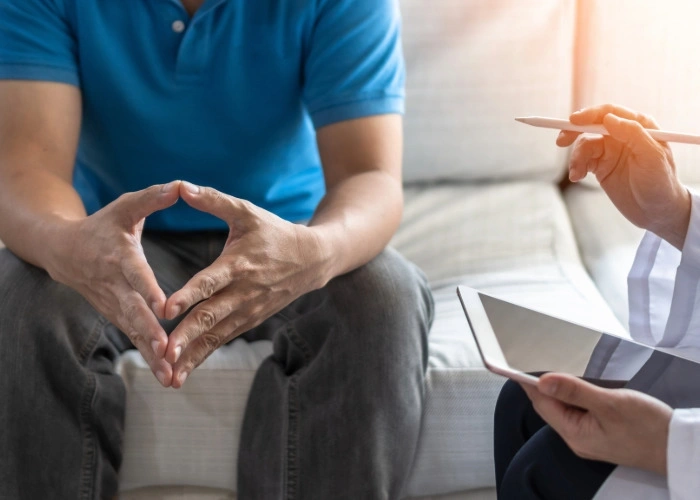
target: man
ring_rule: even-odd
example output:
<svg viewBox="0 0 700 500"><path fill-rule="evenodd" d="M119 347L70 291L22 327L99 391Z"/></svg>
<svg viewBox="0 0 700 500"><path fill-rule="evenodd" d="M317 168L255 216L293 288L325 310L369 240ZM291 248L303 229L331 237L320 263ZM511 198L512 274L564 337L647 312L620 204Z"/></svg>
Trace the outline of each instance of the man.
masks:
<svg viewBox="0 0 700 500"><path fill-rule="evenodd" d="M274 340L274 355L263 363L253 384L241 435L238 495L242 498L398 498L408 476L420 426L427 333L432 317L432 300L421 272L385 247L398 225L402 209L401 156L404 71L399 39L399 14L394 0L265 0L247 3L228 0L138 0L131 2L68 0L0 0L0 237L10 250L0 253L0 498L99 498L116 494L124 408L124 384L113 372L118 353L136 346L163 387L180 388L210 353L237 336Z"/></svg>
<svg viewBox="0 0 700 500"><path fill-rule="evenodd" d="M496 411L496 473L500 498L552 498L591 499L600 491L608 498L668 498L682 500L698 498L700 451L695 445L700 437L700 409L673 409L663 402L640 392L627 389L604 389L568 375L552 373L541 376L537 387L520 387L509 381L503 389ZM576 141L570 160L569 178L576 183L592 171L608 196L627 219L648 231L641 243L629 279L630 313L630 332L633 338L662 346L683 349L697 359L700 306L697 302L700 279L700 197L688 191L678 178L671 151L667 144L656 142L645 129L658 127L653 119L620 106L602 105L581 110L570 117L571 122L579 125L604 124L610 136L577 138L579 134L562 131L556 143L567 147ZM655 392L683 407L692 401L697 405L697 380L684 380L684 370L674 370L672 363L666 371L654 373ZM638 475L632 483L604 484L618 464L657 474L649 477ZM657 479L667 475L662 485Z"/></svg>

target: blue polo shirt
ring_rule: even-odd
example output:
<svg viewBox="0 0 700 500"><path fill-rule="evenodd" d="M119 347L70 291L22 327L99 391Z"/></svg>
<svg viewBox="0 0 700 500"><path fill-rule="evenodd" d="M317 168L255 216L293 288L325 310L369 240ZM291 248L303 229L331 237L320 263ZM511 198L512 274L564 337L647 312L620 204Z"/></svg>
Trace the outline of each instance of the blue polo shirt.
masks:
<svg viewBox="0 0 700 500"><path fill-rule="evenodd" d="M396 0L207 0L191 19L178 0L0 0L0 79L56 81L80 87L83 100L83 121L73 181L91 214L123 193L180 178L211 187L250 201L292 222L309 219L325 191L323 175L315 140L315 129L340 121L371 115L403 112L404 69L400 43L400 18ZM166 230L218 229L225 227L221 221L179 203L174 207L148 218L147 227Z"/></svg>

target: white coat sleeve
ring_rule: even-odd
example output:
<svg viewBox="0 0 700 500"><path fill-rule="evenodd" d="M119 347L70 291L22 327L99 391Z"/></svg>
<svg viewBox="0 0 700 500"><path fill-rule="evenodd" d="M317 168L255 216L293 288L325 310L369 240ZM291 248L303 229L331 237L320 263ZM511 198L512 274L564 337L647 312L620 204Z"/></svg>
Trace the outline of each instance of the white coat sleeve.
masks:
<svg viewBox="0 0 700 500"><path fill-rule="evenodd" d="M700 496L700 409L683 409L674 411L670 427L667 455L667 467L669 494L671 500L697 500Z"/></svg>
<svg viewBox="0 0 700 500"><path fill-rule="evenodd" d="M700 351L700 195L692 193L691 220L682 252L652 233L647 232L639 246L628 280L630 321L629 325L632 338L646 344L662 347L677 348Z"/></svg>
<svg viewBox="0 0 700 500"><path fill-rule="evenodd" d="M647 344L681 350L688 356L700 360L700 195L691 192L692 198L691 220L682 253L652 233L645 234L637 253L628 281L630 316L630 333L634 339ZM674 410L669 432L667 476L670 500L687 500L700 498L700 409Z"/></svg>

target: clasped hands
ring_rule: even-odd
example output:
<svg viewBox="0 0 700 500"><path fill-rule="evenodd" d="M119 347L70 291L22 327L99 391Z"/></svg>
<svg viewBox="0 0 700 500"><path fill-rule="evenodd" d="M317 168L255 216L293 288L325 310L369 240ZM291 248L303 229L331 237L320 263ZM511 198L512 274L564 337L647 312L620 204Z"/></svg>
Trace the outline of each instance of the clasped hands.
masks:
<svg viewBox="0 0 700 500"><path fill-rule="evenodd" d="M60 229L63 243L54 252L47 270L54 279L75 289L105 317L127 335L149 365L155 376L164 387L181 388L190 373L220 346L261 323L304 293L320 286L317 265L322 258L321 246L311 228L285 221L246 201L229 196L212 188L196 186L181 180L124 195L91 216L67 222ZM229 227L229 235L222 253L212 264L195 275L178 291L166 297L144 255L141 239L145 219L148 215L172 206L179 198L194 208L225 220ZM158 320L177 318L185 312L184 317L168 337Z"/></svg>

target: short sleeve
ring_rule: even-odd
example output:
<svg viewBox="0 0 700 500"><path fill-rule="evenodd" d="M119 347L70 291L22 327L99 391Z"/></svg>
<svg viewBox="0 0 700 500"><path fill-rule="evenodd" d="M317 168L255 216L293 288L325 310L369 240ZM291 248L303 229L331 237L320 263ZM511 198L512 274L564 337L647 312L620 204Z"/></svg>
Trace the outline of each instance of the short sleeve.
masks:
<svg viewBox="0 0 700 500"><path fill-rule="evenodd" d="M79 78L76 41L66 13L66 8L61 0L0 0L0 79L37 80L61 82L79 86Z"/></svg>
<svg viewBox="0 0 700 500"><path fill-rule="evenodd" d="M401 20L397 0L320 0L304 63L304 79L303 96L304 102L316 128L340 121L380 114L403 113L405 72L401 43Z"/></svg>

